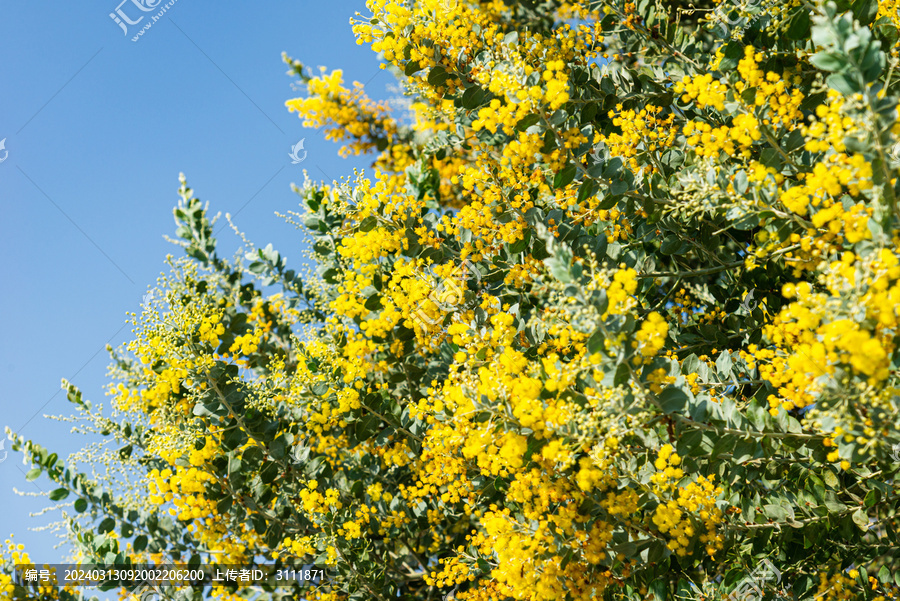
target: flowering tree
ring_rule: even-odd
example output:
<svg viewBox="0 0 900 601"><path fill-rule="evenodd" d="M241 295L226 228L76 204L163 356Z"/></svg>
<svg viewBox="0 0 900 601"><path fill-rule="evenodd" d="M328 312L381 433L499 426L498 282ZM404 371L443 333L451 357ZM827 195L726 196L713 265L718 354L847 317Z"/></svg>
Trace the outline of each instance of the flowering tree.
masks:
<svg viewBox="0 0 900 601"><path fill-rule="evenodd" d="M373 170L340 183L307 183L298 190L305 210L286 217L308 234L310 260L294 267L270 246L227 259L217 254L210 216L183 181L175 217L186 258L176 260L135 322L135 339L113 357L112 414L91 406L72 384L63 383L89 429L109 437L104 474L86 475L30 441L15 436L13 445L58 486L50 499L75 499L68 526L78 560L107 565L166 561L327 567L327 577L314 589L212 588L219 598L402 599L628 599L720 599L735 591L803 599L897 599L900 430L898 390L900 290L898 83L900 8L896 0L812 4L769 0L691 8L646 0L492 2L369 0L370 15L352 20L359 44L370 44L412 97L412 125L343 81L341 70L311 74L300 62L285 59L309 91L286 107L342 145L341 154L373 154ZM0 574L0 599L72 597L77 591L21 586ZM7 569L31 559L13 547L2 557Z"/></svg>

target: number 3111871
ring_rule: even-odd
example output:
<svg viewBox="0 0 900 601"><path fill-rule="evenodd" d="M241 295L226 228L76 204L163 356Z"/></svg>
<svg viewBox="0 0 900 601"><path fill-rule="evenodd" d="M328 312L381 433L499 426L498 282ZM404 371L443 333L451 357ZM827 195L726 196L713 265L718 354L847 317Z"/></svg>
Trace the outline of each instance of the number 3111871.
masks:
<svg viewBox="0 0 900 601"><path fill-rule="evenodd" d="M276 581L283 581L292 580L297 581L314 581L324 579L324 570L316 569L279 569L276 573Z"/></svg>

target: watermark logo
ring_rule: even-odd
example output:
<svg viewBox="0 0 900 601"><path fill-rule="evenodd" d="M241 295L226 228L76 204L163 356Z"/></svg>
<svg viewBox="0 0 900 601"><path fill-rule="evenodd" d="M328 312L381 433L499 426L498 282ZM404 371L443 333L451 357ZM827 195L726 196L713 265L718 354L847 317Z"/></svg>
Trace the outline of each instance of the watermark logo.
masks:
<svg viewBox="0 0 900 601"><path fill-rule="evenodd" d="M305 137L298 142L298 143L293 146L289 156L292 160L292 164L297 164L301 162L307 158L307 152L304 148ZM299 156L300 151L303 151L303 156Z"/></svg>
<svg viewBox="0 0 900 601"><path fill-rule="evenodd" d="M434 303L442 313L466 311L476 304L478 299L474 299L467 304L465 300L465 293L468 288L468 283L473 280L476 287L480 284L482 276L476 266L467 260L463 260L461 264L447 277L439 281L426 298ZM443 319L443 315L433 318L429 316L420 303L417 310L410 316L411 320L422 328L427 330L432 328ZM429 270L429 275L434 277L433 271Z"/></svg>
<svg viewBox="0 0 900 601"><path fill-rule="evenodd" d="M0 440L0 463L2 463L6 460L8 456L8 452L4 450L6 440Z"/></svg>
<svg viewBox="0 0 900 601"><path fill-rule="evenodd" d="M8 152L5 147L6 139L6 138L0 140L0 163L4 162L8 157Z"/></svg>
<svg viewBox="0 0 900 601"><path fill-rule="evenodd" d="M746 295L744 299L741 304L742 306L748 313L753 311L758 305L758 301L754 297L756 290L755 288L749 291Z"/></svg>
<svg viewBox="0 0 900 601"><path fill-rule="evenodd" d="M716 23L717 27L721 27L721 32L716 31L717 35L723 38L731 37L736 38L742 35L745 30L749 29L752 24L764 15L761 13L751 17L749 12L762 4L762 0L729 0L721 2L718 6L709 20ZM731 13L737 13L736 19L731 17ZM743 25L737 26L742 20L746 21Z"/></svg>
<svg viewBox="0 0 900 601"><path fill-rule="evenodd" d="M144 19L143 15L138 17L136 20L132 20L122 7L129 2L135 6L138 10L146 13L154 10L163 0L123 0L109 16L118 25L122 28L124 34L128 36L128 25L136 25Z"/></svg>
<svg viewBox="0 0 900 601"><path fill-rule="evenodd" d="M155 298L155 291L152 290L143 295L142 299L142 303L145 307L149 307L152 302Z"/></svg>
<svg viewBox="0 0 900 601"><path fill-rule="evenodd" d="M138 41L174 4L178 0L170 0L162 5L163 0L122 0L115 10L109 14L110 18L120 27L126 36L130 34L129 27L139 25L146 17L150 17L141 27L131 39L134 42ZM155 15L140 14L153 12L157 11Z"/></svg>
<svg viewBox="0 0 900 601"><path fill-rule="evenodd" d="M760 563L748 577L744 579L738 587L727 597L727 601L751 601L763 598L763 586L770 581L774 580L773 586L777 586L781 580L781 573L770 560L766 559Z"/></svg>
<svg viewBox="0 0 900 601"><path fill-rule="evenodd" d="M394 114L395 119L399 121L408 121L412 119L413 115L412 107L413 103L412 97L404 94L404 90L399 86L395 84L386 84L386 90L392 94L385 102Z"/></svg>
<svg viewBox="0 0 900 601"><path fill-rule="evenodd" d="M900 443L895 443L892 448L891 457L895 463L896 462L900 463Z"/></svg>
<svg viewBox="0 0 900 601"><path fill-rule="evenodd" d="M458 0L440 0L439 4L442 10L446 12L452 11L456 8L458 4Z"/></svg>
<svg viewBox="0 0 900 601"><path fill-rule="evenodd" d="M456 599L456 592L459 588L459 584L457 584L454 588L443 597L443 601L455 601Z"/></svg>
<svg viewBox="0 0 900 601"><path fill-rule="evenodd" d="M302 445L297 445L290 451L289 455L295 464L301 464L305 463L308 458L308 453L306 453Z"/></svg>
<svg viewBox="0 0 900 601"><path fill-rule="evenodd" d="M888 153L889 157L894 164L900 164L900 143L898 143L893 146Z"/></svg>

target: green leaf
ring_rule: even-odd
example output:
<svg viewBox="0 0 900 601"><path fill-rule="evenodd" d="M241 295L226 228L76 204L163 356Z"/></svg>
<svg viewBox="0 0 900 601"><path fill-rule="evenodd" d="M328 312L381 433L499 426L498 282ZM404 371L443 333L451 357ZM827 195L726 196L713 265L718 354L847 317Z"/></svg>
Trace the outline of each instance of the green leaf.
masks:
<svg viewBox="0 0 900 601"><path fill-rule="evenodd" d="M217 512L222 515L226 514L232 506L233 502L233 497L229 496L225 496L217 502Z"/></svg>
<svg viewBox="0 0 900 601"><path fill-rule="evenodd" d="M589 354L601 352L605 350L605 337L603 334L601 329L597 329L587 341L587 349Z"/></svg>
<svg viewBox="0 0 900 601"><path fill-rule="evenodd" d="M372 216L368 216L360 222L359 226L359 230L363 232L368 232L375 228L378 222L376 217Z"/></svg>
<svg viewBox="0 0 900 601"><path fill-rule="evenodd" d="M586 202L590 198L594 196L598 187L595 181L588 179L583 182L579 189L577 197L577 202L580 204Z"/></svg>
<svg viewBox="0 0 900 601"><path fill-rule="evenodd" d="M69 496L69 491L65 488L61 488L54 489L49 495L49 499L52 501L58 501L64 499Z"/></svg>
<svg viewBox="0 0 900 601"><path fill-rule="evenodd" d="M746 412L746 416L749 422L757 429L761 431L764 429L767 412L764 408L762 408L756 400L753 400L747 408Z"/></svg>
<svg viewBox="0 0 900 601"><path fill-rule="evenodd" d="M879 4L877 0L855 0L851 6L855 18L864 26L868 25L874 21L879 9Z"/></svg>
<svg viewBox="0 0 900 601"><path fill-rule="evenodd" d="M481 105L485 95L483 89L478 86L472 86L464 92L462 99L463 108L467 110L471 110Z"/></svg>
<svg viewBox="0 0 900 601"><path fill-rule="evenodd" d="M606 290L596 290L592 292L590 299L591 304L595 307L598 313L602 315L607 312L609 304L608 296Z"/></svg>
<svg viewBox="0 0 900 601"><path fill-rule="evenodd" d="M509 246L509 251L511 254L515 254L523 252L527 248L531 238L531 229L526 229L524 235L522 239L517 241Z"/></svg>
<svg viewBox="0 0 900 601"><path fill-rule="evenodd" d="M720 454L729 452L733 447L735 443L735 439L732 435L723 434L714 444L710 457L711 460L715 460Z"/></svg>
<svg viewBox="0 0 900 601"><path fill-rule="evenodd" d="M783 507L779 505L771 504L765 504L763 508L765 515L773 519L780 521L784 521L788 516L787 510Z"/></svg>
<svg viewBox="0 0 900 601"><path fill-rule="evenodd" d="M374 294L367 299L364 305L365 308L370 311L374 311L382 307L381 297L377 294Z"/></svg>
<svg viewBox="0 0 900 601"><path fill-rule="evenodd" d="M877 489L873 489L868 491L864 499L864 503L865 507L871 507L877 503L878 503L880 497L880 493Z"/></svg>
<svg viewBox="0 0 900 601"><path fill-rule="evenodd" d="M724 378L730 378L733 364L730 352L726 350L721 352L715 363L718 374Z"/></svg>
<svg viewBox="0 0 900 601"><path fill-rule="evenodd" d="M650 591L652 594L654 601L667 601L668 597L668 583L666 579L662 578L655 578L650 585Z"/></svg>
<svg viewBox="0 0 900 601"><path fill-rule="evenodd" d="M810 17L809 10L804 8L795 12L790 21L788 28L785 33L789 39L798 40L807 36L810 26Z"/></svg>
<svg viewBox="0 0 900 601"><path fill-rule="evenodd" d="M416 61L409 61L406 65L404 69L404 73L407 77L412 75L421 69L420 64Z"/></svg>
<svg viewBox="0 0 900 601"><path fill-rule="evenodd" d="M628 364L625 362L619 364L616 370L613 381L613 386L616 387L620 386L626 383L630 376L630 372Z"/></svg>
<svg viewBox="0 0 900 601"><path fill-rule="evenodd" d="M553 182L553 187L558 189L563 187L572 182L576 174L576 166L570 162L558 173L555 176Z"/></svg>
<svg viewBox="0 0 900 601"><path fill-rule="evenodd" d="M615 180L610 184L609 189L610 194L615 195L613 196L621 195L628 191L629 185L626 181L622 180Z"/></svg>
<svg viewBox="0 0 900 601"><path fill-rule="evenodd" d="M132 547L135 552L140 552L147 548L148 540L147 536L143 535L139 535L133 540Z"/></svg>
<svg viewBox="0 0 900 601"><path fill-rule="evenodd" d="M737 465L751 459L755 456L757 448L757 442L751 438L746 439L740 439L736 441L733 453L733 460Z"/></svg>
<svg viewBox="0 0 900 601"><path fill-rule="evenodd" d="M695 452L700 446L704 438L704 433L700 430L690 430L682 433L677 442L677 450L680 455L685 456L695 455Z"/></svg>
<svg viewBox="0 0 900 601"><path fill-rule="evenodd" d="M111 517L106 517L98 526L96 531L100 534L105 534L114 530L116 523L115 519Z"/></svg>
<svg viewBox="0 0 900 601"><path fill-rule="evenodd" d="M590 102L585 105L581 112L580 118L580 122L584 124L592 121L596 115L599 109L599 106L597 102Z"/></svg>
<svg viewBox="0 0 900 601"><path fill-rule="evenodd" d="M484 559L480 558L477 561L477 565L482 574L488 575L492 572L490 565Z"/></svg>
<svg viewBox="0 0 900 601"><path fill-rule="evenodd" d="M427 79L429 84L434 87L440 87L445 83L449 76L445 68L439 65L437 65L430 70Z"/></svg>
<svg viewBox="0 0 900 601"><path fill-rule="evenodd" d="M561 282L566 283L570 283L574 281L569 268L570 264L568 258L556 255L549 258L544 261L552 275Z"/></svg>
<svg viewBox="0 0 900 601"><path fill-rule="evenodd" d="M854 523L863 531L868 531L869 527L869 519L865 511L861 508L855 511L851 516Z"/></svg>
<svg viewBox="0 0 900 601"><path fill-rule="evenodd" d="M671 149L662 154L660 161L665 165L673 169L680 167L684 160L684 153L678 149Z"/></svg>
<svg viewBox="0 0 900 601"><path fill-rule="evenodd" d="M361 442L367 440L376 434L380 428L382 422L381 418L375 415L369 415L357 421L355 425L355 433L357 440Z"/></svg>
<svg viewBox="0 0 900 601"><path fill-rule="evenodd" d="M74 506L75 510L79 513L82 513L87 510L88 506L87 502L84 498L80 498L75 501Z"/></svg>
<svg viewBox="0 0 900 601"><path fill-rule="evenodd" d="M266 463L260 472L259 476L262 483L267 484L273 482L280 472L281 468L278 463L271 461Z"/></svg>
<svg viewBox="0 0 900 601"><path fill-rule="evenodd" d="M662 407L663 411L667 414L673 413L681 411L686 407L688 400L687 394L679 388L669 386L658 395L658 399Z"/></svg>
<svg viewBox="0 0 900 601"><path fill-rule="evenodd" d="M784 148L786 152L791 152L801 147L805 143L805 139L801 130L799 129L794 129L788 137L785 144Z"/></svg>
<svg viewBox="0 0 900 601"><path fill-rule="evenodd" d="M42 470L39 468L33 468L27 472L26 477L26 481L34 481L42 474Z"/></svg>
<svg viewBox="0 0 900 601"><path fill-rule="evenodd" d="M845 96L850 96L862 90L858 79L849 74L839 73L835 73L826 77L826 81L830 87Z"/></svg>
<svg viewBox="0 0 900 601"><path fill-rule="evenodd" d="M743 48L741 44L736 41L730 41L720 49L724 56L722 60L720 61L718 70L725 72L735 69L738 65L739 61L743 56Z"/></svg>
<svg viewBox="0 0 900 601"><path fill-rule="evenodd" d="M670 235L664 239L660 245L660 252L665 255L671 255L676 253L680 250L682 243L678 236Z"/></svg>
<svg viewBox="0 0 900 601"><path fill-rule="evenodd" d="M743 194L747 191L748 187L748 178L745 170L740 170L735 174L734 183L734 188L739 194Z"/></svg>
<svg viewBox="0 0 900 601"><path fill-rule="evenodd" d="M835 72L843 70L848 65L846 57L835 52L821 51L809 58L811 63L818 68L826 71Z"/></svg>
<svg viewBox="0 0 900 601"><path fill-rule="evenodd" d="M521 132L526 130L529 127L539 122L541 117L537 114L529 114L519 120L515 127L516 130Z"/></svg>
<svg viewBox="0 0 900 601"><path fill-rule="evenodd" d="M269 447L269 451L272 456L275 460L280 460L285 456L286 448L286 440L284 436L280 436L273 440Z"/></svg>

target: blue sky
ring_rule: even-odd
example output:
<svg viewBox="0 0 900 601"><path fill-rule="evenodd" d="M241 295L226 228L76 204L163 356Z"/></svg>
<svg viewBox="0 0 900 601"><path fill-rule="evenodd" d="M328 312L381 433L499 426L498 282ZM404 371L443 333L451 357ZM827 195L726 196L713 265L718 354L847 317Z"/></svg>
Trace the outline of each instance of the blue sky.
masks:
<svg viewBox="0 0 900 601"><path fill-rule="evenodd" d="M369 163L364 158L341 159L334 145L286 110L284 101L296 96L280 56L283 51L309 65L344 69L345 80L366 82L370 96L385 99L394 80L368 47L356 45L348 21L356 11L366 12L362 1L279 0L262 3L206 3L178 0L135 43L131 39L155 12L140 12L135 3L163 7L161 0L107 0L72 3L21 1L0 4L0 140L5 139L5 150L0 150L0 250L4 256L0 302L3 343L0 347L0 423L65 456L88 441L70 431L71 425L44 419L44 414L67 415L72 412L58 383L64 376L82 389L85 398L105 403L106 343L116 346L128 340L127 312L138 311L143 294L165 268L164 256L180 251L162 238L175 232L171 208L177 203L178 172L184 172L197 197L211 202L211 211L234 214L237 225L260 247L271 242L295 267L301 259L300 234L274 214L300 208L289 184L302 182L305 168L313 179L333 180ZM31 493L52 490L49 481L26 482L20 456L9 453L9 441L0 452L0 541L12 532L39 563L58 563L63 554L51 532L31 532L59 515L28 516L51 503L46 499L16 496L12 488ZM118 9L131 21L147 16L125 33L109 15ZM219 235L220 246L230 255L240 243L227 229ZM294 166L287 153L302 138L308 157Z"/></svg>

